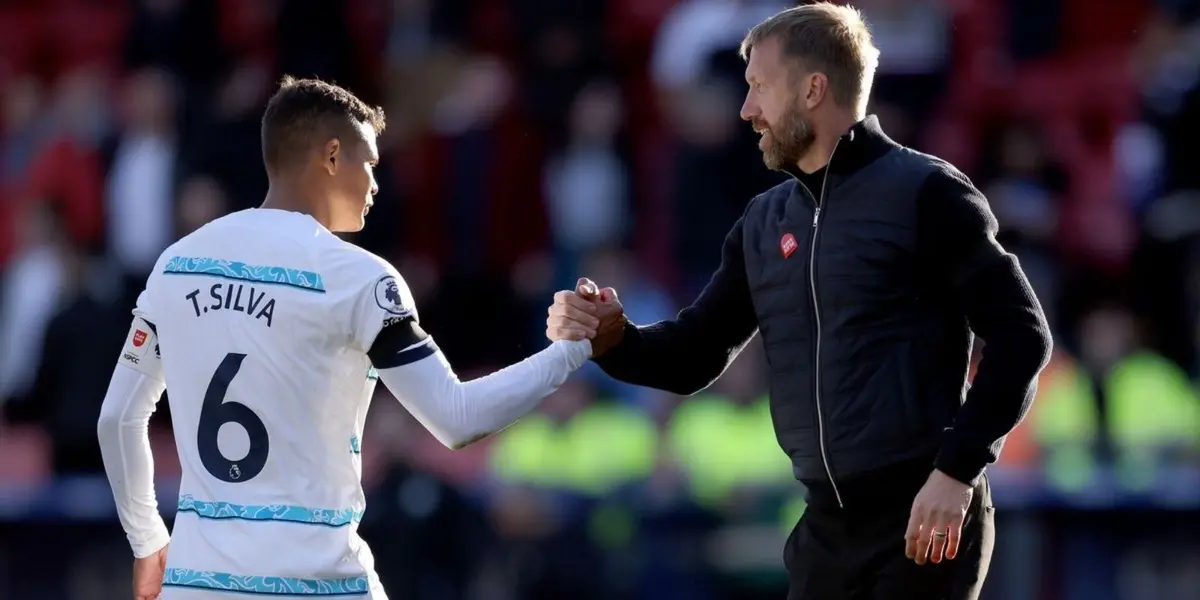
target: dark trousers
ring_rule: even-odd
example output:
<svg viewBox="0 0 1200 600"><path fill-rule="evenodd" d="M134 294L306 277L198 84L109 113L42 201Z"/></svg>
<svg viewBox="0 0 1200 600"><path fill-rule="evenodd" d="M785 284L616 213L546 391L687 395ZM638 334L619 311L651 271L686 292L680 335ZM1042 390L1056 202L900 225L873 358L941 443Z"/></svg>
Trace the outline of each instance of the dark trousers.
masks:
<svg viewBox="0 0 1200 600"><path fill-rule="evenodd" d="M820 484L810 485L809 507L785 543L784 559L789 575L789 600L977 600L990 563L994 540L994 510L986 475L977 486L965 520L957 558L936 564L928 561L921 567L905 556L905 537L913 499L931 470L925 462L920 468L892 470L881 477L859 481L843 487L839 482L844 508L828 497Z"/></svg>

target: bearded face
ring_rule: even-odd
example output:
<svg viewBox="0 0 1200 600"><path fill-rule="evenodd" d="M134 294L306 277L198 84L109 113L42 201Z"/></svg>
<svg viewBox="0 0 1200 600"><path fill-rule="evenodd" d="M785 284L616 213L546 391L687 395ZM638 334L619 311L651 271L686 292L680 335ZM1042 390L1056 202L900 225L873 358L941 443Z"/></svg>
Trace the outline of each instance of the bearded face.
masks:
<svg viewBox="0 0 1200 600"><path fill-rule="evenodd" d="M793 98L788 107L773 123L763 116L752 120L752 124L756 132L760 134L759 148L763 154L764 164L770 169L778 171L789 165L794 165L804 157L815 142L815 131L811 120L803 114L799 104L799 98Z"/></svg>

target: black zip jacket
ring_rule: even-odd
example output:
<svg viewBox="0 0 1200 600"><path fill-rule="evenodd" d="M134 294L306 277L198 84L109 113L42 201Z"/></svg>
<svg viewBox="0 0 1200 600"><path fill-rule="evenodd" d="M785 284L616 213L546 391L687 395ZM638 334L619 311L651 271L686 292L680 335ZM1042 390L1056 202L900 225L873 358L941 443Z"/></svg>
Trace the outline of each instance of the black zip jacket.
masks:
<svg viewBox="0 0 1200 600"><path fill-rule="evenodd" d="M974 484L1000 452L1004 438L1026 414L1035 390L1036 377L1049 358L1051 339L1045 317L1015 257L996 243L997 223L983 196L962 173L944 161L900 146L885 136L872 115L843 135L827 167L812 175L801 174L753 199L724 241L722 263L698 298L674 319L645 326L626 325L623 340L596 361L611 377L688 396L710 385L757 331L762 334L770 375L771 410L778 441L791 459L796 477L810 486L828 486L841 503L838 482L853 490L853 479L923 460L957 480ZM973 331L985 341L982 361L969 390L966 382Z"/></svg>

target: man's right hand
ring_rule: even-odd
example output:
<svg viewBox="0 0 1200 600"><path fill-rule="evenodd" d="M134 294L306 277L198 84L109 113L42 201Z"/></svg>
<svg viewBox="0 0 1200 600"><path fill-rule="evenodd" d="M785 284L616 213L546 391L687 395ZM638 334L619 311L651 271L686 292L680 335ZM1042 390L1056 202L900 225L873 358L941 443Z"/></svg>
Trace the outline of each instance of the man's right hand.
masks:
<svg viewBox="0 0 1200 600"><path fill-rule="evenodd" d="M571 340L592 339L593 357L599 357L622 339L626 322L623 309L615 290L611 288L600 289L590 279L580 278L574 291L566 290L557 292L548 311L547 326L547 337L552 340Z"/></svg>
<svg viewBox="0 0 1200 600"><path fill-rule="evenodd" d="M166 566L168 547L164 546L163 548L148 556L134 560L133 569L133 600L157 600L162 592L162 583Z"/></svg>

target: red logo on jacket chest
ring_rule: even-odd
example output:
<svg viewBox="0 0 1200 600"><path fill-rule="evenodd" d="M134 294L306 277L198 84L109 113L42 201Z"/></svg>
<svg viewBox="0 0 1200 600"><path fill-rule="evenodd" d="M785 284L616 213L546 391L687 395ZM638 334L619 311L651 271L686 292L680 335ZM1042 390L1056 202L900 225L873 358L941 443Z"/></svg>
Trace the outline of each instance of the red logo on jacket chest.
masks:
<svg viewBox="0 0 1200 600"><path fill-rule="evenodd" d="M782 254L785 259L789 257L798 247L798 243L794 235L790 233L786 233L782 238L780 242L780 247Z"/></svg>

